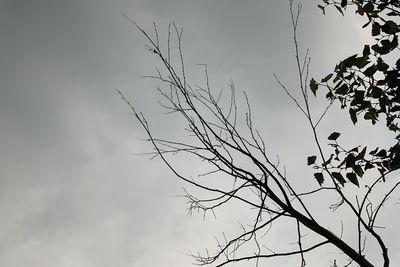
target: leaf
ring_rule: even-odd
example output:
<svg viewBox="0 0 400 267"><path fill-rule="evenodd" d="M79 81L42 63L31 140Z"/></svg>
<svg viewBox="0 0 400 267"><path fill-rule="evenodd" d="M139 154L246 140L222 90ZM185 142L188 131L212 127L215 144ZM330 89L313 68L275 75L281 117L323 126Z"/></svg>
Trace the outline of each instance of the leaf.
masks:
<svg viewBox="0 0 400 267"><path fill-rule="evenodd" d="M369 3L365 4L363 8L364 12L369 13L373 11L374 9L373 3L371 2L367 2Z"/></svg>
<svg viewBox="0 0 400 267"><path fill-rule="evenodd" d="M364 15L364 11L361 5L357 3L357 13L362 16Z"/></svg>
<svg viewBox="0 0 400 267"><path fill-rule="evenodd" d="M349 89L347 84L344 84L340 86L336 91L337 94L344 95L348 92L348 88Z"/></svg>
<svg viewBox="0 0 400 267"><path fill-rule="evenodd" d="M367 148L367 146L365 146L362 150L357 156L357 158L356 156L357 160L363 160L365 156Z"/></svg>
<svg viewBox="0 0 400 267"><path fill-rule="evenodd" d="M355 54L343 60L339 65L341 65L338 67L343 68L347 68L353 66L356 62L357 54Z"/></svg>
<svg viewBox="0 0 400 267"><path fill-rule="evenodd" d="M316 92L318 89L318 85L314 79L313 77L310 81L310 88L312 92L314 95L315 96L316 96Z"/></svg>
<svg viewBox="0 0 400 267"><path fill-rule="evenodd" d="M348 154L345 160L346 166L346 168L350 168L351 166L351 168L355 166L356 157L352 154Z"/></svg>
<svg viewBox="0 0 400 267"><path fill-rule="evenodd" d="M338 139L338 138L341 134L337 132L335 132L331 133L328 137L328 140L330 140L334 141Z"/></svg>
<svg viewBox="0 0 400 267"><path fill-rule="evenodd" d="M371 120L372 124L375 124L377 120L377 112L373 110L371 110L367 112L364 115L364 119L367 120Z"/></svg>
<svg viewBox="0 0 400 267"><path fill-rule="evenodd" d="M379 147L375 148L374 150L370 151L370 153L368 154L375 156L375 155L377 152L379 148Z"/></svg>
<svg viewBox="0 0 400 267"><path fill-rule="evenodd" d="M372 26L372 36L376 36L380 34L380 25L377 23L373 23Z"/></svg>
<svg viewBox="0 0 400 267"><path fill-rule="evenodd" d="M311 165L315 163L317 156L313 155L315 156L311 156L307 157L307 165Z"/></svg>
<svg viewBox="0 0 400 267"><path fill-rule="evenodd" d="M391 162L391 166L393 170L399 169L400 167L400 154L396 154Z"/></svg>
<svg viewBox="0 0 400 267"><path fill-rule="evenodd" d="M359 57L356 59L355 66L359 68L360 69L364 68L364 67L370 63L368 56L367 54L367 56L363 55L362 57ZM368 47L369 49L369 46Z"/></svg>
<svg viewBox="0 0 400 267"><path fill-rule="evenodd" d="M357 177L355 173L351 172L352 173L347 173L346 176L350 182L359 187L359 181L358 183Z"/></svg>
<svg viewBox="0 0 400 267"><path fill-rule="evenodd" d="M389 65L385 63L382 59L383 58L378 58L377 64L377 68L378 70L384 72L382 71L386 71L389 67Z"/></svg>
<svg viewBox="0 0 400 267"><path fill-rule="evenodd" d="M398 13L393 11L390 12L385 15L390 16L398 16Z"/></svg>
<svg viewBox="0 0 400 267"><path fill-rule="evenodd" d="M369 45L365 45L363 51L363 56L367 56L370 55L370 49Z"/></svg>
<svg viewBox="0 0 400 267"><path fill-rule="evenodd" d="M354 125L356 124L357 120L357 115L355 110L351 108L350 107L349 111L351 119Z"/></svg>
<svg viewBox="0 0 400 267"><path fill-rule="evenodd" d="M342 14L343 17L344 15L344 14L341 7L340 7L336 5L335 4L335 8Z"/></svg>
<svg viewBox="0 0 400 267"><path fill-rule="evenodd" d="M353 152L358 152L359 146L357 146L348 151L348 153Z"/></svg>
<svg viewBox="0 0 400 267"><path fill-rule="evenodd" d="M340 80L342 73L343 72L336 72L336 75L334 79L333 80L334 83ZM337 64L336 67L337 68L338 68ZM340 67L340 64L339 65Z"/></svg>
<svg viewBox="0 0 400 267"><path fill-rule="evenodd" d="M341 0L341 7L343 8L347 6L347 0Z"/></svg>
<svg viewBox="0 0 400 267"><path fill-rule="evenodd" d="M354 172L360 177L362 177L364 173L360 165L354 165L353 168Z"/></svg>
<svg viewBox="0 0 400 267"><path fill-rule="evenodd" d="M397 35L394 35L393 39L392 40L391 45L393 49L397 49L395 48L397 47L399 43L398 44L398 39Z"/></svg>
<svg viewBox="0 0 400 267"><path fill-rule="evenodd" d="M351 101L351 106L353 106L362 105L364 102L364 97L365 91L361 90L355 90L354 92L354 96L352 102Z"/></svg>
<svg viewBox="0 0 400 267"><path fill-rule="evenodd" d="M390 110L391 112L395 112L400 111L400 106L393 106ZM396 137L396 139L400 140L399 139L398 137L400 137L400 136Z"/></svg>
<svg viewBox="0 0 400 267"><path fill-rule="evenodd" d="M372 46L371 47L375 52L381 54L381 55L385 55L389 53L392 49L392 45L390 41L388 40L382 40L381 42L382 46L380 46L377 44L375 44Z"/></svg>
<svg viewBox="0 0 400 267"><path fill-rule="evenodd" d="M375 98L379 98L381 97L383 92L381 88L377 87L373 87L371 93L372 97Z"/></svg>
<svg viewBox="0 0 400 267"><path fill-rule="evenodd" d="M324 181L324 178L322 173L314 173L314 176L317 181L319 183L320 187Z"/></svg>
<svg viewBox="0 0 400 267"><path fill-rule="evenodd" d="M346 181L344 178L341 173L337 172L333 172L331 173L334 178L343 186Z"/></svg>
<svg viewBox="0 0 400 267"><path fill-rule="evenodd" d="M326 77L321 80L321 82L326 82L330 80L333 75L332 72L330 75L329 73Z"/></svg>
<svg viewBox="0 0 400 267"><path fill-rule="evenodd" d="M368 77L372 77L375 73L377 71L377 67L374 63L373 65L369 67L364 71L363 70L364 75Z"/></svg>
<svg viewBox="0 0 400 267"><path fill-rule="evenodd" d="M392 34L396 33L399 29L398 30L398 25L394 22L391 20L387 21L386 21L384 25L382 27L382 31L388 34Z"/></svg>
<svg viewBox="0 0 400 267"><path fill-rule="evenodd" d="M366 172L366 170L374 168L374 165L372 164L368 161L365 165L364 169Z"/></svg>
<svg viewBox="0 0 400 267"><path fill-rule="evenodd" d="M387 153L385 149L381 149L378 153L375 154L375 156L383 158L387 156Z"/></svg>

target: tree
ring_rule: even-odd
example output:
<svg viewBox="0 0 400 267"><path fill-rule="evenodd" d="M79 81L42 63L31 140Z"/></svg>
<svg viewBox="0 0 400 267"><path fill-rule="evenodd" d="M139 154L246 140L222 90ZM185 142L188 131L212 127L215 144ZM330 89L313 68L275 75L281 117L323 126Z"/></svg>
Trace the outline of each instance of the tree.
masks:
<svg viewBox="0 0 400 267"><path fill-rule="evenodd" d="M367 153L368 147L359 145L349 149L339 143L340 133L335 131L328 136L329 146L333 152L326 154L318 130L319 125L335 102L339 101L343 109L349 106L350 119L355 123L361 114L375 125L380 115L386 116L388 131L400 131L396 121L399 117L400 105L399 75L400 61L391 66L385 56L398 50L397 36L400 26L393 20L387 20L386 16L399 17L399 5L397 1L340 1L324 0L320 7L325 14L326 7L335 6L342 15L348 7L355 6L359 15L368 17L368 22L364 27L372 25L372 35L377 37L375 45L366 45L361 55L355 55L341 61L333 72L318 82L313 78L309 80L309 69L310 59L307 52L305 56L301 56L297 39L297 30L301 6L289 1L292 22L296 64L301 98L297 99L276 75L276 80L305 117L319 153L308 157L307 164L315 168L316 189L301 193L290 178L286 176L285 168L267 152L264 141L254 125L250 104L245 92L244 97L247 109L242 118L239 111L234 84L230 82L228 92L220 91L215 94L210 86L207 65L204 65L205 87L190 84L187 78L182 50L182 31L174 24L169 24L166 51L162 50L156 25L154 25L154 38L125 15L139 30L149 42L145 47L160 59L163 70L147 77L160 81L165 86L156 88L166 101L163 105L168 111L184 118L187 123L186 130L191 138L189 141L177 141L155 137L145 117L120 93L146 132L155 150L151 155L160 158L177 177L205 192L202 199L186 191L190 211L202 211L206 214L235 201L247 206L253 211L252 225L242 225L242 233L234 237L217 240L217 250L212 254L198 254L193 256L197 264L222 266L235 262L254 260L258 266L259 260L278 257L299 256L300 266L305 266L307 253L325 246L335 247L348 257L347 266L353 264L365 267L375 266L370 259L379 256L383 267L389 267L389 256L387 246L375 224L384 204L400 183L392 173L400 167L399 141L388 149L377 148ZM317 219L307 199L314 197L319 201L323 192L336 196L340 201L331 205L332 210L348 208L355 221L354 229L358 236L356 244L345 241L340 234L336 233ZM262 247L262 236L266 234L275 222L289 221L296 234L296 249L276 252ZM195 178L183 174L170 160L170 155L185 154L195 158L207 168ZM312 114L310 110L310 92L316 97L319 87L326 87L328 101L322 114ZM170 40L176 37L179 65L172 64ZM380 251L375 255L364 255L365 249L370 243L378 245ZM390 189L377 188L382 182L391 179ZM201 178L210 176L218 178L218 182ZM307 182L315 182L311 179L299 177ZM349 182L357 186L348 190ZM369 179L360 180L367 172ZM313 236L305 240L305 233ZM249 247L254 248L248 254ZM333 84L328 83L333 78ZM337 266L336 259L333 264Z"/></svg>

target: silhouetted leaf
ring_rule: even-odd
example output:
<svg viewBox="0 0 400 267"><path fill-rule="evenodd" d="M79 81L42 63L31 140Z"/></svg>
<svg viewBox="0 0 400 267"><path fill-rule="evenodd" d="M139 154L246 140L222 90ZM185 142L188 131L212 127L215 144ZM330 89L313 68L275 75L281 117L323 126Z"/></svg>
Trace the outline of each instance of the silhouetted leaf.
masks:
<svg viewBox="0 0 400 267"><path fill-rule="evenodd" d="M356 159L356 157L352 154L348 154L345 160L346 166L346 168L350 168L354 167Z"/></svg>
<svg viewBox="0 0 400 267"><path fill-rule="evenodd" d="M342 175L341 173L337 172L332 172L332 176L343 186L346 182L346 181Z"/></svg>
<svg viewBox="0 0 400 267"><path fill-rule="evenodd" d="M341 7L340 7L336 5L335 4L335 8L342 14L343 17L344 15L344 14Z"/></svg>
<svg viewBox="0 0 400 267"><path fill-rule="evenodd" d="M365 156L367 147L365 146L362 150L357 156L357 158L356 156L357 160L363 160Z"/></svg>
<svg viewBox="0 0 400 267"><path fill-rule="evenodd" d="M322 184L324 181L324 177L322 173L314 173L314 176L317 181L319 184L319 185L323 185Z"/></svg>
<svg viewBox="0 0 400 267"><path fill-rule="evenodd" d="M399 43L398 42L398 35L395 35L393 38L392 42L391 43L393 49L396 49Z"/></svg>
<svg viewBox="0 0 400 267"><path fill-rule="evenodd" d="M372 77L375 73L377 70L377 66L375 65L373 65L369 67L364 71L363 70L364 75L368 77Z"/></svg>
<svg viewBox="0 0 400 267"><path fill-rule="evenodd" d="M359 147L357 146L348 151L348 153L353 152L358 152Z"/></svg>
<svg viewBox="0 0 400 267"><path fill-rule="evenodd" d="M315 96L316 96L316 92L318 89L318 85L314 79L312 78L310 81L310 88L312 92L314 95Z"/></svg>
<svg viewBox="0 0 400 267"><path fill-rule="evenodd" d="M354 109L350 108L349 111L351 119L354 125L355 125L357 121L357 117L356 112Z"/></svg>
<svg viewBox="0 0 400 267"><path fill-rule="evenodd" d="M373 3L371 2L369 2L365 4L363 8L364 12L369 13L373 11L374 9Z"/></svg>
<svg viewBox="0 0 400 267"><path fill-rule="evenodd" d="M398 25L394 22L390 20L388 21L386 21L384 25L383 24L381 28L382 30L382 31L388 34L392 34L396 33L399 29L398 30Z"/></svg>
<svg viewBox="0 0 400 267"><path fill-rule="evenodd" d="M337 94L344 95L348 92L348 88L349 89L347 84L344 84L340 86L336 91Z"/></svg>
<svg viewBox="0 0 400 267"><path fill-rule="evenodd" d="M357 3L357 13L362 16L364 15L364 11L361 5ZM363 27L364 29L364 26Z"/></svg>
<svg viewBox="0 0 400 267"><path fill-rule="evenodd" d="M370 49L369 45L365 45L363 51L363 56L367 56L370 55Z"/></svg>
<svg viewBox="0 0 400 267"><path fill-rule="evenodd" d="M377 120L377 116L376 111L371 110L367 111L364 115L364 119L367 120L371 120L372 124L375 124Z"/></svg>
<svg viewBox="0 0 400 267"><path fill-rule="evenodd" d="M330 74L329 74L324 78L320 81L322 82L326 82L329 81L329 78L330 80L333 75L332 73Z"/></svg>
<svg viewBox="0 0 400 267"><path fill-rule="evenodd" d="M311 156L307 157L307 165L311 165L315 163L317 156Z"/></svg>
<svg viewBox="0 0 400 267"><path fill-rule="evenodd" d="M382 58L378 58L377 64L377 68L378 70L384 72L382 71L386 71L389 67L389 65L384 62L383 62Z"/></svg>
<svg viewBox="0 0 400 267"><path fill-rule="evenodd" d="M347 68L353 66L356 62L357 54L355 54L345 59L339 64L341 68Z"/></svg>
<svg viewBox="0 0 400 267"><path fill-rule="evenodd" d="M371 94L373 98L379 98L381 97L383 92L381 88L375 86L375 87L372 88Z"/></svg>
<svg viewBox="0 0 400 267"><path fill-rule="evenodd" d="M354 172L360 177L361 177L363 176L364 172L361 167L360 165L354 165L353 168Z"/></svg>
<svg viewBox="0 0 400 267"><path fill-rule="evenodd" d="M377 152L379 148L380 147L375 148L374 150L370 151L370 153L369 154L374 156Z"/></svg>
<svg viewBox="0 0 400 267"><path fill-rule="evenodd" d="M375 156L380 157L382 158L387 156L387 153L385 149L381 149L378 153L375 154Z"/></svg>
<svg viewBox="0 0 400 267"><path fill-rule="evenodd" d="M376 36L380 34L380 25L377 23L373 23L372 26L372 36Z"/></svg>
<svg viewBox="0 0 400 267"><path fill-rule="evenodd" d="M367 162L364 168L366 170L374 168L375 166L369 162Z"/></svg>
<svg viewBox="0 0 400 267"><path fill-rule="evenodd" d="M328 140L333 140L334 141L338 139L338 138L341 134L337 132L335 132L331 133L328 137Z"/></svg>
<svg viewBox="0 0 400 267"><path fill-rule="evenodd" d="M354 65L358 67L360 69L361 69L368 65L371 62L368 60L368 56L364 56L364 55L361 57L356 58L355 64ZM369 46L368 47L369 49Z"/></svg>
<svg viewBox="0 0 400 267"><path fill-rule="evenodd" d="M346 176L350 182L354 184L359 187L359 183L357 179L357 177L355 173L351 172L352 173L347 173Z"/></svg>
<svg viewBox="0 0 400 267"><path fill-rule="evenodd" d="M399 169L400 167L400 154L396 154L391 163L391 166L393 170Z"/></svg>
<svg viewBox="0 0 400 267"><path fill-rule="evenodd" d="M373 44L375 45L371 46L372 50L373 50L377 53L382 54L380 55L385 55L389 53L393 48L392 49L392 45L390 41L385 39L381 41L381 46L377 45L379 44Z"/></svg>

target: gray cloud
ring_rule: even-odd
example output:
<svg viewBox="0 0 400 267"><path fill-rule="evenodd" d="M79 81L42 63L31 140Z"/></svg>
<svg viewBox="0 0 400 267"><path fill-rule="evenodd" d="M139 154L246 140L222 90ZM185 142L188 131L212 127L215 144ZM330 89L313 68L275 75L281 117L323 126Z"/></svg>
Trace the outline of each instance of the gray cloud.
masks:
<svg viewBox="0 0 400 267"><path fill-rule="evenodd" d="M151 29L153 20L157 22L164 37L167 23L174 21L180 26L184 26L184 52L190 75L196 83L204 82L202 70L195 64L208 63L213 85L217 90L233 77L239 90L246 90L254 107L257 124L270 144L272 153L278 153L288 162L296 162L300 154L293 154L292 147L298 145L298 136L308 136L301 117L275 83L271 72L276 72L288 85L293 86L293 57L288 6L285 1L273 3L255 1L250 4L239 1L163 1L159 0L81 1L41 1L8 0L0 2L0 81L0 123L1 127L0 152L0 266L13 266L186 266L192 262L184 253L215 245L211 233L220 234L223 229L237 230L223 210L217 221L211 219L203 223L201 216L187 217L183 199L172 197L181 193L183 184L172 176L159 160L150 161L134 154L152 150L150 145L140 139L146 136L115 91L120 88L132 102L150 118L151 126L157 131L180 139L181 133L179 121L168 119L157 105L158 96L154 89L154 82L138 77L154 70L156 59L144 50L144 40L129 22L120 15L122 10L147 29ZM304 5L302 39L305 48L309 46L316 59L312 68L319 75L330 69L339 56L355 51L365 39L352 19L335 16L323 17L314 5L308 3ZM302 159L307 155L308 142L303 142L299 149ZM294 165L292 171L311 171L299 164ZM291 136L292 127L298 128L297 137ZM185 161L185 166L189 169L197 164ZM346 42L337 42L336 38L344 38ZM350 24L356 27L343 31ZM288 117L293 119L292 124L287 124Z"/></svg>

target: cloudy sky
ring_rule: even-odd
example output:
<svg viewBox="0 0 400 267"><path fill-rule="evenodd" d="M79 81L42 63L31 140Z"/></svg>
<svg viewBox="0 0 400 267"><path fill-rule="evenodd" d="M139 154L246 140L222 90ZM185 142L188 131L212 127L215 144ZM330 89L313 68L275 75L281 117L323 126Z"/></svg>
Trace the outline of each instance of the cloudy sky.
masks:
<svg viewBox="0 0 400 267"><path fill-rule="evenodd" d="M204 221L201 216L188 217L184 198L174 197L182 194L184 184L173 176L160 162L136 154L152 150L151 146L142 140L146 135L116 92L120 89L148 118L153 129L169 136L181 136L183 125L167 120L158 104L154 81L143 79L139 75L153 73L156 59L144 49L145 39L120 13L125 13L149 31L155 21L164 39L168 23L173 21L184 28L183 52L193 80L201 81L202 70L195 64L207 62L213 87L219 89L232 78L239 90L246 90L254 109L257 124L272 149L281 156L292 173L303 170L305 157L315 150L307 145L305 121L274 81L272 73L277 73L290 87L296 83L288 1L190 0L35 0L0 0L0 233L0 266L24 267L31 266L117 267L134 266L189 266L193 261L187 254L215 246L213 236L238 227L237 222L225 219L223 210L217 220L210 218ZM368 40L368 34L360 31L360 20L352 16L342 17L332 10L324 17L313 1L304 1L299 37L303 48L310 48L312 58L311 73L318 78L330 71L337 60L358 51ZM331 124L343 130L352 129L349 122L333 115ZM373 142L386 139L380 131L367 134ZM330 260L322 255L327 265Z"/></svg>

